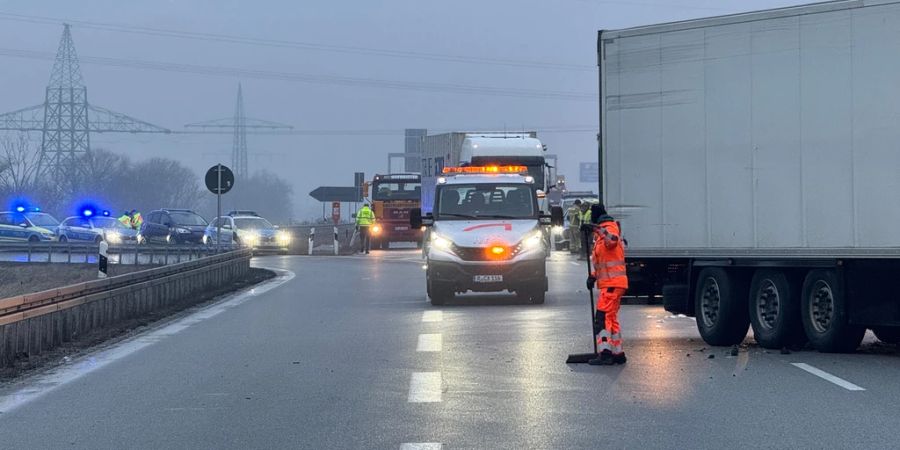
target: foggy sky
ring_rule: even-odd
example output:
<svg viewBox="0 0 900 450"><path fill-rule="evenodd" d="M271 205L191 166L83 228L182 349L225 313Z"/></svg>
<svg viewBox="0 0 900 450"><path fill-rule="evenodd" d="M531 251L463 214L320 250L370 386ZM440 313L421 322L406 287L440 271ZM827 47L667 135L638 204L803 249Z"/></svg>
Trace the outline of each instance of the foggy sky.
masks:
<svg viewBox="0 0 900 450"><path fill-rule="evenodd" d="M595 66L596 31L807 3L787 0L732 1L726 0L637 0L377 1L308 1L142 0L70 1L0 0L0 12L73 20L409 52L542 62L545 67L516 67L225 43L104 31L72 25L78 55L348 77L591 94L597 91L597 70L565 70L553 65ZM295 188L295 216L303 218L321 214L321 206L306 194L319 185L351 185L353 171L385 172L388 152L403 152L403 128L427 128L433 130L552 128L591 128L588 132L541 133L539 137L560 159L560 174L566 174L572 188L593 189L592 185L577 183L579 161L596 161L597 101L508 97L318 84L172 72L82 64L90 102L175 130L183 130L184 124L232 116L237 84L242 82L247 116L291 124L298 130L398 130L396 135L314 136L248 136L251 171L266 168L290 180ZM137 159L159 156L178 159L200 174L216 162L230 163L231 136L182 136L93 134L93 146L125 154ZM42 103L52 61L0 56L0 113ZM0 49L55 52L62 29L60 25L0 20Z"/></svg>

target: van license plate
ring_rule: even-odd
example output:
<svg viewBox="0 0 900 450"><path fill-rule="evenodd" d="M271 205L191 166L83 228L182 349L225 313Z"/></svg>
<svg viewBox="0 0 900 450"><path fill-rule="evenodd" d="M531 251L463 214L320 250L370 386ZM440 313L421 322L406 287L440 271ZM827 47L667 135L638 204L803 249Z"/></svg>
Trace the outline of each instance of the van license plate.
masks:
<svg viewBox="0 0 900 450"><path fill-rule="evenodd" d="M486 283L503 282L503 276L501 275L475 275L472 280L476 283Z"/></svg>

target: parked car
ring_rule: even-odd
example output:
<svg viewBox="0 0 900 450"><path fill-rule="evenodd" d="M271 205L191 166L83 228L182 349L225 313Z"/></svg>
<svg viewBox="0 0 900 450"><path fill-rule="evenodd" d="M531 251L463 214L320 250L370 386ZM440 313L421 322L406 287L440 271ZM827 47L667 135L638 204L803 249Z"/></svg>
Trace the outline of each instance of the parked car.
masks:
<svg viewBox="0 0 900 450"><path fill-rule="evenodd" d="M98 243L105 240L110 244L118 244L136 241L137 231L123 224L113 217L95 217L73 216L65 219L58 228L58 238L60 242L78 241Z"/></svg>
<svg viewBox="0 0 900 450"><path fill-rule="evenodd" d="M188 209L160 209L152 211L144 217L144 221L138 235L138 243L193 244L198 244L202 242L205 230L208 224L202 216Z"/></svg>
<svg viewBox="0 0 900 450"><path fill-rule="evenodd" d="M267 220L251 212L237 212L237 214L219 217L213 220L206 228L203 242L209 245L215 245L217 241L217 231L221 225L221 243L226 244L232 244L244 246L259 250L269 250L287 252L291 239L290 233L279 229Z"/></svg>
<svg viewBox="0 0 900 450"><path fill-rule="evenodd" d="M0 212L0 241L25 242L32 242L51 241L55 240L55 235L52 231L34 224L24 213L16 211L8 211L4 212Z"/></svg>
<svg viewBox="0 0 900 450"><path fill-rule="evenodd" d="M40 211L41 210L36 208L29 211L24 212L24 216L34 225L49 230L55 234L58 234L58 228L60 224L60 221L50 214Z"/></svg>

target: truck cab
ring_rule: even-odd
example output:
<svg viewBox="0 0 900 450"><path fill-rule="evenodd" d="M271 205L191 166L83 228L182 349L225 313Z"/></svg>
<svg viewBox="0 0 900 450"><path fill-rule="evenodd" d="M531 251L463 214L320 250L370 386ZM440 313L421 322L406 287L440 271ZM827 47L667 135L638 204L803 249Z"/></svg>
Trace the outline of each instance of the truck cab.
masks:
<svg viewBox="0 0 900 450"><path fill-rule="evenodd" d="M456 293L510 291L521 299L535 303L543 303L548 286L546 272L546 258L548 253L546 231L548 225L562 221L562 211L556 208L552 217L541 212L538 205L538 187L525 166L469 166L443 168L444 176L437 179L433 212L423 217L420 209L413 210L410 223L414 229L423 225L431 227L423 251L426 262L426 281L428 294L433 304L440 305L453 298Z"/></svg>
<svg viewBox="0 0 900 450"><path fill-rule="evenodd" d="M372 182L371 200L376 221L371 230L372 234L372 247L383 249L388 248L391 242L415 242L417 247L421 247L422 243L423 232L420 227L412 228L409 222L411 210L421 206L421 175L416 173L375 175Z"/></svg>

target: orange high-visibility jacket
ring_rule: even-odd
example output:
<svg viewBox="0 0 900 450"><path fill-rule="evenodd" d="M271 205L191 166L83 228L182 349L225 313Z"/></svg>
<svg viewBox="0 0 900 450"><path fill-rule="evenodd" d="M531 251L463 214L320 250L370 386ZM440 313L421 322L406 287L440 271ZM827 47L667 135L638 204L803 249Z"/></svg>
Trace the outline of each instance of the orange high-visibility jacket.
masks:
<svg viewBox="0 0 900 450"><path fill-rule="evenodd" d="M626 273L624 242L620 235L619 227L612 218L607 216L602 218L600 224L595 228L594 239L594 245L591 258L594 268L593 275L597 280L597 287L602 288L628 288L628 281Z"/></svg>

